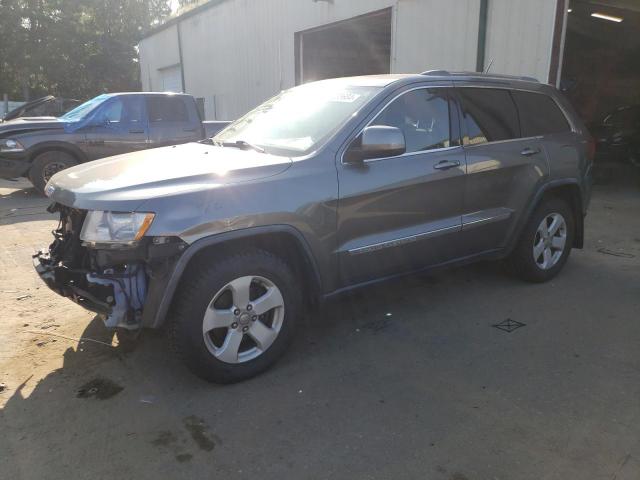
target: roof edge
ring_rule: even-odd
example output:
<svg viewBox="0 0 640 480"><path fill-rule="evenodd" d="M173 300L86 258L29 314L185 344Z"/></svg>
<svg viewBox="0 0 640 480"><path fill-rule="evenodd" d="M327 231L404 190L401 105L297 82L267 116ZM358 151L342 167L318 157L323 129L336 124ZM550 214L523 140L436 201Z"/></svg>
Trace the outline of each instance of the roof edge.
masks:
<svg viewBox="0 0 640 480"><path fill-rule="evenodd" d="M163 23L153 27L149 30L140 36L138 42L155 35L166 29L178 24L184 20L196 15L227 1L229 0L209 0L209 1L170 19Z"/></svg>

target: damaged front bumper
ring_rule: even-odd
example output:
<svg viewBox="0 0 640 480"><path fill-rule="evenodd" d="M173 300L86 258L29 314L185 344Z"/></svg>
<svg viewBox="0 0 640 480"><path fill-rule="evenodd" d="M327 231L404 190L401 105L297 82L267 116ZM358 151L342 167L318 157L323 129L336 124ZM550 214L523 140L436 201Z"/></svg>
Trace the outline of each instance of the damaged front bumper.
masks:
<svg viewBox="0 0 640 480"><path fill-rule="evenodd" d="M49 212L60 212L60 224L53 233L55 239L48 249L37 252L33 257L35 270L48 287L60 295L68 298L84 308L102 315L106 326L112 328L138 329L145 326L145 306L149 300L157 301L159 287L166 283L164 277L186 247L185 243L174 237L146 238L134 246L122 248L87 246L80 241L79 234L86 212L54 204L49 208ZM155 293L150 300L148 294L150 286ZM154 311L153 305L149 310Z"/></svg>

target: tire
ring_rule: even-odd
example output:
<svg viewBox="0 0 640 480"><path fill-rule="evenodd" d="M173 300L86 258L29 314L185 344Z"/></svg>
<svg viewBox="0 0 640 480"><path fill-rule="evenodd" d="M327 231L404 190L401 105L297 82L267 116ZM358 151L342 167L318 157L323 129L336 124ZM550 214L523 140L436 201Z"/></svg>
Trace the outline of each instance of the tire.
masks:
<svg viewBox="0 0 640 480"><path fill-rule="evenodd" d="M509 264L516 275L525 281L539 283L548 281L556 276L563 267L567 260L571 251L575 236L575 220L573 211L566 201L555 197L550 197L543 200L533 213L524 228L517 244L509 259ZM542 220L546 221L547 239L543 238L544 228ZM565 225L552 223L556 220L563 221ZM559 249L564 233L564 244ZM552 232L556 225L559 225L558 229ZM547 249L551 254L546 254Z"/></svg>
<svg viewBox="0 0 640 480"><path fill-rule="evenodd" d="M171 345L174 350L192 372L205 380L216 383L234 383L254 377L274 364L285 352L293 337L296 324L302 312L300 290L294 274L285 261L270 253L259 249L220 258L198 268L182 284L173 305L168 332ZM271 304L276 305L260 315L255 315ZM247 298L254 309L242 304ZM262 346L255 338L262 339Z"/></svg>
<svg viewBox="0 0 640 480"><path fill-rule="evenodd" d="M40 154L35 157L29 172L29 179L34 186L40 193L44 193L44 189L47 183L53 174L77 164L76 159L70 154L63 151L55 150L51 150Z"/></svg>

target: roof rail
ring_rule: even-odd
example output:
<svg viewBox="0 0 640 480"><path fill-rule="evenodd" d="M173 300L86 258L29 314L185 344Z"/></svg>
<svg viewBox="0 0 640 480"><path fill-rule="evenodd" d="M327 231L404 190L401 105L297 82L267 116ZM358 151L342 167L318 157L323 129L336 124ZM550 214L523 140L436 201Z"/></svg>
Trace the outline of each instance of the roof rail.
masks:
<svg viewBox="0 0 640 480"><path fill-rule="evenodd" d="M446 76L451 75L449 71L443 70L429 70L421 73L421 75L434 76Z"/></svg>
<svg viewBox="0 0 640 480"><path fill-rule="evenodd" d="M427 70L429 71L422 72L421 75L430 76L438 76L461 77L470 77L492 79L518 80L539 83L539 80L530 76L521 76L492 73L474 72L450 72L446 70Z"/></svg>

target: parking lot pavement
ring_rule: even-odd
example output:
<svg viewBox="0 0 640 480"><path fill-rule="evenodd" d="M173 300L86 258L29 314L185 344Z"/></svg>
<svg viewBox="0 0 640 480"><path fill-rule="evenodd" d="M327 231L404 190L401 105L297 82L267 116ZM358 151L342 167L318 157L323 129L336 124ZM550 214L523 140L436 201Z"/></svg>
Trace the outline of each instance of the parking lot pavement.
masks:
<svg viewBox="0 0 640 480"><path fill-rule="evenodd" d="M134 352L123 351L90 313L48 291L34 275L29 257L33 249L48 242L55 219L43 212L47 202L20 183L0 183L0 294L1 306L0 381L7 385L0 395L0 479L194 478L467 479L639 479L640 473L640 185L633 171L596 188L587 222L586 249L574 251L563 273L549 284L527 285L508 276L498 264L483 264L409 279L365 290L331 304L303 325L292 350L274 368L256 379L231 386L208 385L189 374L169 353L161 333L145 332ZM491 326L500 323L523 325L510 333Z"/></svg>

